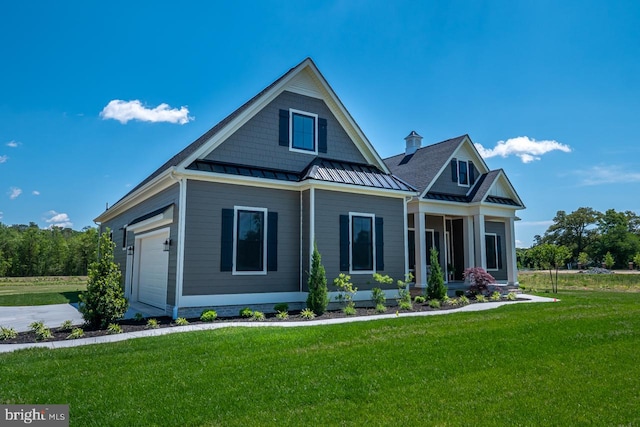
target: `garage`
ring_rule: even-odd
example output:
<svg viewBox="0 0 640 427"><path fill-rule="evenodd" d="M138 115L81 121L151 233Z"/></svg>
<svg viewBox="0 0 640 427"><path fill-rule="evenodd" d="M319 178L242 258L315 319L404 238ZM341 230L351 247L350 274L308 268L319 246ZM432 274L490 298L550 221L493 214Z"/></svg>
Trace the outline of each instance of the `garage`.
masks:
<svg viewBox="0 0 640 427"><path fill-rule="evenodd" d="M157 232L150 233L140 236L136 236L136 246L137 264L136 285L133 292L137 289L137 301L156 307L160 308L164 310L166 305L166 301L168 274L168 256L169 252L164 250L165 246L164 243L169 237L169 230L165 229Z"/></svg>

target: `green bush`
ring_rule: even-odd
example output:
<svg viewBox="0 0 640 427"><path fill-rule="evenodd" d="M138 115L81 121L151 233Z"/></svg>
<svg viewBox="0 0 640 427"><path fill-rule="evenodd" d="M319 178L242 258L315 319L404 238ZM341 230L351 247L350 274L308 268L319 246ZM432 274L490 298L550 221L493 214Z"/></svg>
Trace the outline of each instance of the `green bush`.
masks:
<svg viewBox="0 0 640 427"><path fill-rule="evenodd" d="M107 329L107 333L110 334L119 334L123 332L123 330L121 326L119 324L115 323L112 323L108 325Z"/></svg>
<svg viewBox="0 0 640 427"><path fill-rule="evenodd" d="M475 297L476 301L482 303L484 303L488 301L486 297L482 294L477 294Z"/></svg>
<svg viewBox="0 0 640 427"><path fill-rule="evenodd" d="M418 304L422 304L425 303L426 299L424 296L419 295L414 298L414 302Z"/></svg>
<svg viewBox="0 0 640 427"><path fill-rule="evenodd" d="M245 307L239 311L239 316L245 318L249 318L253 316L253 312L249 307Z"/></svg>
<svg viewBox="0 0 640 427"><path fill-rule="evenodd" d="M429 307L432 308L436 309L441 307L440 301L435 299L430 299L428 303Z"/></svg>
<svg viewBox="0 0 640 427"><path fill-rule="evenodd" d="M460 305L460 302L458 298L453 298L449 300L449 304L453 306L457 306Z"/></svg>
<svg viewBox="0 0 640 427"><path fill-rule="evenodd" d="M71 332L66 338L67 339L76 339L84 337L84 332L82 328L73 328Z"/></svg>
<svg viewBox="0 0 640 427"><path fill-rule="evenodd" d="M124 295L124 291L121 284L122 276L119 266L115 263L113 253L116 244L109 239L109 228L99 237L99 260L89 265L87 288L80 296L81 303L79 308L86 323L95 327L105 327L110 323L123 317L128 308L128 302Z"/></svg>
<svg viewBox="0 0 640 427"><path fill-rule="evenodd" d="M0 340L7 340L16 338L18 335L14 328L9 327L9 328L4 327L0 327Z"/></svg>
<svg viewBox="0 0 640 427"><path fill-rule="evenodd" d="M73 328L73 324L71 320L65 320L61 325L59 329L61 330L59 331L71 331Z"/></svg>
<svg viewBox="0 0 640 427"><path fill-rule="evenodd" d="M430 256L431 270L427 282L426 294L428 299L433 300L441 300L447 293L447 287L444 281L444 276L438 260L438 251L433 247L430 252Z"/></svg>
<svg viewBox="0 0 640 427"><path fill-rule="evenodd" d="M274 311L279 312L287 312L289 311L289 307L288 303L279 303L274 306Z"/></svg>
<svg viewBox="0 0 640 427"><path fill-rule="evenodd" d="M371 299L375 306L376 305L384 305L386 301L386 297L385 292L380 288L376 287L371 290Z"/></svg>
<svg viewBox="0 0 640 427"><path fill-rule="evenodd" d="M401 310L409 311L413 309L412 304L410 300L408 301L404 300L400 300L398 304L398 308Z"/></svg>
<svg viewBox="0 0 640 427"><path fill-rule="evenodd" d="M354 315L357 313L356 309L354 305L348 305L343 308L343 313L348 316Z"/></svg>
<svg viewBox="0 0 640 427"><path fill-rule="evenodd" d="M306 308L302 310L300 314L303 319L308 320L314 319L316 316L316 314L310 309L308 308Z"/></svg>
<svg viewBox="0 0 640 427"><path fill-rule="evenodd" d="M410 310L413 308L412 305L410 292L408 288L408 284L413 281L413 274L409 272L406 276L404 281L400 280L397 281L398 293L398 298L397 300L399 309L406 310Z"/></svg>
<svg viewBox="0 0 640 427"><path fill-rule="evenodd" d="M491 295L489 299L492 301L499 301L501 300L501 296L500 292L496 291L494 291Z"/></svg>
<svg viewBox="0 0 640 427"><path fill-rule="evenodd" d="M159 328L159 324L156 318L151 318L147 321L145 329L155 329Z"/></svg>
<svg viewBox="0 0 640 427"><path fill-rule="evenodd" d="M201 321L206 322L213 322L217 317L217 312L214 310L204 310L201 314L200 319Z"/></svg>
<svg viewBox="0 0 640 427"><path fill-rule="evenodd" d="M376 304L375 311L378 313L385 313L387 309L387 307L383 304L378 304L377 306Z"/></svg>
<svg viewBox="0 0 640 427"><path fill-rule="evenodd" d="M507 296L507 300L512 301L516 300L517 298L517 296L515 292L510 292Z"/></svg>
<svg viewBox="0 0 640 427"><path fill-rule="evenodd" d="M312 256L311 269L308 280L308 296L306 302L307 308L311 310L317 315L322 315L326 310L329 303L329 299L327 287L327 282L325 269L322 263L322 259L315 242Z"/></svg>
<svg viewBox="0 0 640 427"><path fill-rule="evenodd" d="M459 304L460 305L462 306L467 305L469 304L469 300L467 296L463 295L458 298Z"/></svg>
<svg viewBox="0 0 640 427"><path fill-rule="evenodd" d="M265 314L262 312L258 311L254 311L252 316L251 317L252 320L257 321L264 321L265 319Z"/></svg>
<svg viewBox="0 0 640 427"><path fill-rule="evenodd" d="M185 326L189 324L189 321L186 319L182 317L177 317L179 318L175 319L175 325L180 326Z"/></svg>
<svg viewBox="0 0 640 427"><path fill-rule="evenodd" d="M276 318L281 320L285 320L288 319L289 315L287 311L278 311L276 315Z"/></svg>
<svg viewBox="0 0 640 427"><path fill-rule="evenodd" d="M51 339L53 336L49 328L45 326L42 321L31 322L29 326L30 330L35 333L36 339L37 341Z"/></svg>

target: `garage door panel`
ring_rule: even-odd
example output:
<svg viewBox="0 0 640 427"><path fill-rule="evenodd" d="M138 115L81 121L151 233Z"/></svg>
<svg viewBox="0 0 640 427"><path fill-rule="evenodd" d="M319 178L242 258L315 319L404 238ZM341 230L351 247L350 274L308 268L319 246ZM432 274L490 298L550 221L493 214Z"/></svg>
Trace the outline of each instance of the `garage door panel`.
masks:
<svg viewBox="0 0 640 427"><path fill-rule="evenodd" d="M140 239L139 244L139 252L140 256L139 263L138 286L138 301L164 309L166 304L167 281L168 275L168 252L164 252L164 242L168 237L168 233Z"/></svg>

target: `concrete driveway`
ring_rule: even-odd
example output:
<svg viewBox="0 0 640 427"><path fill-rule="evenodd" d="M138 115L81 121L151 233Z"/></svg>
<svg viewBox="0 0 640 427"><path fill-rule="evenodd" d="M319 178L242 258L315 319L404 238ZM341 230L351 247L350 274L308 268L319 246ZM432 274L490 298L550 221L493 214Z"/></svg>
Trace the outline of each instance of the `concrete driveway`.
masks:
<svg viewBox="0 0 640 427"><path fill-rule="evenodd" d="M79 325L84 322L82 317L78 310L73 306L69 304L57 304L53 305L6 307L0 307L0 327L13 328L18 332L30 331L29 325L33 322L38 321L43 321L46 326L50 328L55 328L60 327L63 322L70 319L74 325Z"/></svg>

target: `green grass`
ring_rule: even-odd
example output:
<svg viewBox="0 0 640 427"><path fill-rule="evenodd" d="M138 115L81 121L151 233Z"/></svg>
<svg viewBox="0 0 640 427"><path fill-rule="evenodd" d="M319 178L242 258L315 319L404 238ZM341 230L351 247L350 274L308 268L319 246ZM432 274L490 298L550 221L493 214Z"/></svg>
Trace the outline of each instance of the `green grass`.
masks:
<svg viewBox="0 0 640 427"><path fill-rule="evenodd" d="M625 271L624 273L606 274L583 274L575 272L561 272L558 276L558 289L573 290L608 290L640 292L640 276L637 272L631 273ZM548 269L547 271L531 272L520 272L518 278L521 286L524 286L527 291L531 290L538 291L546 291L551 289L551 284Z"/></svg>
<svg viewBox="0 0 640 427"><path fill-rule="evenodd" d="M560 291L561 302L541 304L515 304L480 313L462 313L431 317L403 318L338 325L295 328L233 328L132 340L120 343L53 350L29 350L0 355L1 403L70 403L71 425L121 426L142 425L193 426L304 425L640 425L640 293Z"/></svg>
<svg viewBox="0 0 640 427"><path fill-rule="evenodd" d="M86 289L86 277L72 277L63 276L59 277L8 278L0 278L0 306L17 306L40 305L70 303L77 302L79 294Z"/></svg>

